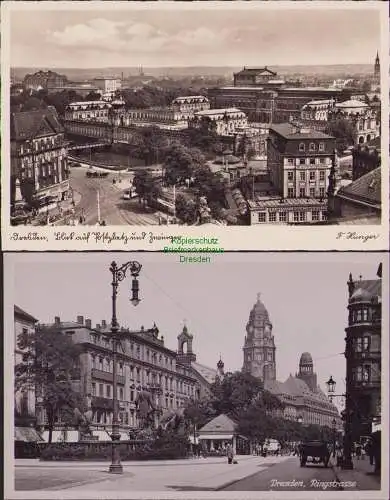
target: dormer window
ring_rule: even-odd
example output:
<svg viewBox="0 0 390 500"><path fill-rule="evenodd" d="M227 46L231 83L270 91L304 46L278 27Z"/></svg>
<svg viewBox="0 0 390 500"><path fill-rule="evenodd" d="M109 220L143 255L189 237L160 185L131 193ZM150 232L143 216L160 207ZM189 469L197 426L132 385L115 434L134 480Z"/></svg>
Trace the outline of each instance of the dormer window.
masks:
<svg viewBox="0 0 390 500"><path fill-rule="evenodd" d="M315 143L310 143L309 148L310 151L315 151Z"/></svg>
<svg viewBox="0 0 390 500"><path fill-rule="evenodd" d="M319 151L323 151L322 152L325 150L325 144L323 143L319 143Z"/></svg>
<svg viewBox="0 0 390 500"><path fill-rule="evenodd" d="M299 151L305 151L305 145L304 143L300 143L299 146Z"/></svg>

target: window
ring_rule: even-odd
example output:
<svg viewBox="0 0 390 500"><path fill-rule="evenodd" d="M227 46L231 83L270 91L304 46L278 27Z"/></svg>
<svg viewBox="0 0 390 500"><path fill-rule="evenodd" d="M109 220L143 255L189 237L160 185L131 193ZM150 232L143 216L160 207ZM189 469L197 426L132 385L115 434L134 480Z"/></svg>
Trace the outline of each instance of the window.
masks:
<svg viewBox="0 0 390 500"><path fill-rule="evenodd" d="M310 198L314 198L315 196L315 188L313 187L311 187L309 191L310 197Z"/></svg>
<svg viewBox="0 0 390 500"><path fill-rule="evenodd" d="M315 158L310 158L310 165L315 165Z"/></svg>
<svg viewBox="0 0 390 500"><path fill-rule="evenodd" d="M320 212L317 210L313 210L312 215L312 220L315 221L319 221L320 219Z"/></svg>
<svg viewBox="0 0 390 500"><path fill-rule="evenodd" d="M106 388L106 397L109 398L111 397L111 386L107 385Z"/></svg>
<svg viewBox="0 0 390 500"><path fill-rule="evenodd" d="M294 222L299 222L299 212L294 212L293 215Z"/></svg>
<svg viewBox="0 0 390 500"><path fill-rule="evenodd" d="M269 222L276 222L276 212L272 212L270 213L269 214Z"/></svg>
<svg viewBox="0 0 390 500"><path fill-rule="evenodd" d="M96 357L93 355L91 355L92 368L94 368L92 369L96 368Z"/></svg>
<svg viewBox="0 0 390 500"><path fill-rule="evenodd" d="M310 151L315 151L315 143L310 143L309 148Z"/></svg>
<svg viewBox="0 0 390 500"><path fill-rule="evenodd" d="M123 401L124 399L124 391L122 387L120 387L119 390L119 400Z"/></svg>
<svg viewBox="0 0 390 500"><path fill-rule="evenodd" d="M370 376L370 365L364 365L362 366L358 366L355 370L354 377L356 381L365 382L369 382L371 377Z"/></svg>
<svg viewBox="0 0 390 500"><path fill-rule="evenodd" d="M134 400L134 390L131 390L130 393L130 401L133 402Z"/></svg>
<svg viewBox="0 0 390 500"><path fill-rule="evenodd" d="M92 396L96 396L96 383L93 382L92 385Z"/></svg>
<svg viewBox="0 0 390 500"><path fill-rule="evenodd" d="M363 309L362 314L362 321L367 322L369 318L368 319L369 314L368 313L368 309Z"/></svg>
<svg viewBox="0 0 390 500"><path fill-rule="evenodd" d="M103 358L100 357L99 360L99 370L103 371Z"/></svg>
<svg viewBox="0 0 390 500"><path fill-rule="evenodd" d="M287 222L287 212L280 212L279 215L279 221L282 222Z"/></svg>
<svg viewBox="0 0 390 500"><path fill-rule="evenodd" d="M294 172L292 171L288 171L287 174L288 181L293 181L294 179Z"/></svg>
<svg viewBox="0 0 390 500"><path fill-rule="evenodd" d="M325 196L325 189L324 187L320 187L319 190L319 194L321 198Z"/></svg>
<svg viewBox="0 0 390 500"><path fill-rule="evenodd" d="M305 181L306 179L306 173L305 171L301 171L300 174L300 181Z"/></svg>
<svg viewBox="0 0 390 500"><path fill-rule="evenodd" d="M304 143L300 143L299 146L299 151L305 151L305 145Z"/></svg>
<svg viewBox="0 0 390 500"><path fill-rule="evenodd" d="M319 162L321 163L319 164L325 164L325 159L324 158L320 158Z"/></svg>
<svg viewBox="0 0 390 500"><path fill-rule="evenodd" d="M99 396L102 397L103 397L104 393L103 392L103 384L99 384Z"/></svg>
<svg viewBox="0 0 390 500"><path fill-rule="evenodd" d="M290 187L289 187L287 191L287 197L289 198L293 198L294 196L294 188Z"/></svg>
<svg viewBox="0 0 390 500"><path fill-rule="evenodd" d="M370 337L366 336L364 337L358 337L354 339L354 348L356 352L368 352L370 349Z"/></svg>
<svg viewBox="0 0 390 500"><path fill-rule="evenodd" d="M258 222L263 223L267 222L266 221L266 212L259 212L258 215Z"/></svg>
<svg viewBox="0 0 390 500"><path fill-rule="evenodd" d="M287 160L287 164L290 165L294 165L294 159L292 158L288 158Z"/></svg>
<svg viewBox="0 0 390 500"><path fill-rule="evenodd" d="M137 368L137 383L140 383L140 379L141 377L140 372L140 368Z"/></svg>
<svg viewBox="0 0 390 500"><path fill-rule="evenodd" d="M299 196L301 197L305 197L306 195L306 189L305 187L301 187L299 193L300 193Z"/></svg>
<svg viewBox="0 0 390 500"><path fill-rule="evenodd" d="M319 143L319 151L324 151L325 149L325 144L323 143Z"/></svg>
<svg viewBox="0 0 390 500"><path fill-rule="evenodd" d="M119 375L123 376L123 370L124 372L123 368L123 364L121 363L119 363L119 367L118 371Z"/></svg>
<svg viewBox="0 0 390 500"><path fill-rule="evenodd" d="M306 213L304 212L299 212L299 221L301 222L305 222L306 220Z"/></svg>
<svg viewBox="0 0 390 500"><path fill-rule="evenodd" d="M319 179L320 181L324 181L325 179L325 171L321 170L319 174Z"/></svg>
<svg viewBox="0 0 390 500"><path fill-rule="evenodd" d="M300 158L299 161L299 165L305 165L306 163L305 159L304 158Z"/></svg>
<svg viewBox="0 0 390 500"><path fill-rule="evenodd" d="M310 171L309 177L310 181L315 181L316 177L316 172L314 171Z"/></svg>

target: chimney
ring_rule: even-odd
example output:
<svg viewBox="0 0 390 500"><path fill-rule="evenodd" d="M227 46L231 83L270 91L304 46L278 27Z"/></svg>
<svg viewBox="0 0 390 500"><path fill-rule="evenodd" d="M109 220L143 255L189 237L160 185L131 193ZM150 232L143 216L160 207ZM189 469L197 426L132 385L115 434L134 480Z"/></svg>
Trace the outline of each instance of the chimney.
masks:
<svg viewBox="0 0 390 500"><path fill-rule="evenodd" d="M102 329L106 329L107 327L107 325L106 320L102 320L101 325L102 323Z"/></svg>
<svg viewBox="0 0 390 500"><path fill-rule="evenodd" d="M60 317L56 316L54 319L55 323L55 325L60 325L61 322Z"/></svg>
<svg viewBox="0 0 390 500"><path fill-rule="evenodd" d="M84 325L84 317L82 316L77 316L77 323L81 325Z"/></svg>
<svg viewBox="0 0 390 500"><path fill-rule="evenodd" d="M96 324L96 330L101 330L101 325L100 324Z"/></svg>
<svg viewBox="0 0 390 500"><path fill-rule="evenodd" d="M92 328L92 324L91 319L87 319L86 318L85 323L86 328L90 329Z"/></svg>

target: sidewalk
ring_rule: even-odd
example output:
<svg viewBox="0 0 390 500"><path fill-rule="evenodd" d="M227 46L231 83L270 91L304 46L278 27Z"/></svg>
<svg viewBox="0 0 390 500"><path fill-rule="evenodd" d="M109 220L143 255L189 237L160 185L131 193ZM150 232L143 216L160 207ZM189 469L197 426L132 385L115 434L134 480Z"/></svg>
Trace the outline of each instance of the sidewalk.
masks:
<svg viewBox="0 0 390 500"><path fill-rule="evenodd" d="M360 460L353 458L354 470L344 470L339 467L336 467L335 463L332 458L332 467L336 476L337 481L342 482L351 482L356 484L355 489L362 490L381 490L381 481L380 476L373 474L374 466L370 465L368 456ZM344 488L348 490L352 488Z"/></svg>
<svg viewBox="0 0 390 500"><path fill-rule="evenodd" d="M99 491L166 491L217 490L251 475L264 470L271 465L288 460L289 456L279 457L237 456L237 464L228 465L225 457L168 461L122 462L124 471L123 475L113 477L109 474L107 478L102 480L101 475L102 470L107 468L107 462L68 463L39 462L32 459L28 465L26 460L15 461L16 467L36 467L48 470L52 468L61 468L65 471L74 468L86 467L99 473ZM87 484L76 484L67 486L66 490L79 491L89 491L93 482Z"/></svg>

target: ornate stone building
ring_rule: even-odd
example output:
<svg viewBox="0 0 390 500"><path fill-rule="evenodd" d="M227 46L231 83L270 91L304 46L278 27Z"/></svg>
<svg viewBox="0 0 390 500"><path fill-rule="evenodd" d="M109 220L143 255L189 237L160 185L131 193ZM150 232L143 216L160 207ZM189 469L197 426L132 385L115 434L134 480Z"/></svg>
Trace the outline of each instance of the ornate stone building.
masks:
<svg viewBox="0 0 390 500"><path fill-rule="evenodd" d="M50 106L46 109L11 113L10 130L11 146L11 204L15 203L16 188L20 189L21 196L26 203L31 204L33 200L39 201L43 199L58 202L65 199L69 193L69 172L67 164L67 152L64 135L64 129L59 120L58 115L54 107Z"/></svg>
<svg viewBox="0 0 390 500"><path fill-rule="evenodd" d="M278 397L284 405L283 417L297 421L301 419L303 424L314 424L332 427L332 420L336 417L337 425L340 426L340 419L337 409L328 399L317 384L317 376L314 370L312 356L306 352L301 355L298 373L294 376L290 375L285 382L281 382L276 379L276 359L275 355L276 349L268 312L258 295L257 301L250 313L248 323L246 328L247 332L244 345L244 359L243 370L262 380L264 384L264 388Z"/></svg>
<svg viewBox="0 0 390 500"><path fill-rule="evenodd" d="M350 408L353 434L354 440L363 435L369 435L374 424L380 423L381 415L381 338L382 298L381 265L378 270L378 279L364 280L360 277L356 281L350 273L348 284L348 325L346 329L346 349L347 375L346 380L347 390L350 397L351 404Z"/></svg>
<svg viewBox="0 0 390 500"><path fill-rule="evenodd" d="M99 122L100 123L109 123L111 113L112 105L107 102L99 100L100 101L93 101L73 102L68 105L65 110L65 120L68 121Z"/></svg>
<svg viewBox="0 0 390 500"><path fill-rule="evenodd" d="M210 109L203 111L196 112L193 118L189 122L189 126L193 128L204 128L215 131L216 134L222 136L233 136L247 126L247 118L244 112L236 108L224 108L222 109Z"/></svg>
<svg viewBox="0 0 390 500"><path fill-rule="evenodd" d="M268 380L275 380L276 376L276 368L275 353L276 349L272 332L272 324L270 320L268 312L264 305L260 299L260 294L258 294L257 300L250 313L249 320L246 327L247 334L245 338L244 348L243 346L244 358L243 371L250 373L254 376L259 378L264 382Z"/></svg>
<svg viewBox="0 0 390 500"><path fill-rule="evenodd" d="M117 360L117 384L119 408L120 431L124 440L130 431L138 428L140 423L137 408L137 399L140 392L145 390L151 393L151 397L154 407L154 421L157 426L162 415L182 407L191 399L196 400L208 394L210 386L215 380L219 371L196 363L196 356L192 350L193 337L185 326L178 336L178 350L174 351L165 346L164 337L160 335L158 328L154 325L149 329L142 328L136 332L121 328L119 335L121 339ZM91 320L78 315L77 321L64 322L57 316L54 323L46 326L57 328L59 333L65 334L82 347L82 353L76 362L79 379L73 381L75 390L79 390L84 399L90 398L93 411L93 434L101 440L107 440L111 427L113 415L113 373L112 350L110 335L110 326L105 320L93 327ZM53 440L77 440L77 432L68 428L66 432L62 423L58 420ZM38 427L44 431L46 419L45 412L38 402L37 407ZM42 433L46 437L47 431Z"/></svg>
<svg viewBox="0 0 390 500"><path fill-rule="evenodd" d="M52 71L41 71L41 70L33 74L27 74L23 81L24 88L27 90L35 90L46 89L50 87L55 87L60 89L66 86L68 80L66 76L57 73Z"/></svg>

